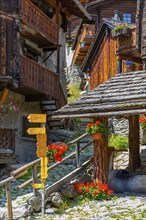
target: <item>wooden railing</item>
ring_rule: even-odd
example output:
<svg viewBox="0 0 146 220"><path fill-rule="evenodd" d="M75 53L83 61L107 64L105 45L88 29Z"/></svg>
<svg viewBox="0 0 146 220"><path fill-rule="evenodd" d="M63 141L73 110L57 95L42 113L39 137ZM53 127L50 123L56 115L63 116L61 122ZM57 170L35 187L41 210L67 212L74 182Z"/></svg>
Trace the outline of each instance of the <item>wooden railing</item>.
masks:
<svg viewBox="0 0 146 220"><path fill-rule="evenodd" d="M132 31L131 35L127 36L129 35L125 36L127 35L123 36L122 34L122 36L117 38L117 48L116 53L118 53L118 54L122 52L123 53L125 51L131 50L132 52L132 49L136 49L136 28L133 28Z"/></svg>
<svg viewBox="0 0 146 220"><path fill-rule="evenodd" d="M84 41L85 43L85 47L87 46L86 43L86 39L89 40L89 38L93 39L95 35L95 25L91 25L85 24L79 37L78 42L73 58L73 63L74 63L79 55L80 50L81 48L80 43ZM88 46L89 48L89 45Z"/></svg>
<svg viewBox="0 0 146 220"><path fill-rule="evenodd" d="M60 84L59 77L59 76L57 73L53 72L48 69L43 67L34 61L26 57L22 56L20 56L20 83L22 87L30 88L35 90L41 93L49 94L51 96L55 99L59 101L61 107L62 106L66 104L66 100Z"/></svg>
<svg viewBox="0 0 146 220"><path fill-rule="evenodd" d="M31 28L35 31L42 35L47 39L54 44L57 44L58 42L58 36L59 28L56 24L52 22L52 20L48 17L32 3L28 0L21 0L21 6L22 22L29 26Z"/></svg>
<svg viewBox="0 0 146 220"><path fill-rule="evenodd" d="M69 155L64 158L61 162L57 162L49 167L49 171L53 169L63 163L63 162L76 156L76 165L77 169L71 173L61 179L54 184L46 188L46 193L49 194L54 191L56 190L62 185L74 177L87 167L93 160L93 154L91 158L91 159L87 161L82 164L80 162L80 152L84 150L86 148L93 144L93 140L87 143L81 148L80 145L80 141L83 139L88 135L86 134L84 134L72 141L67 144L68 146L75 145L76 145L76 151L73 152ZM12 172L10 177L0 182L0 187L4 186L5 185L7 197L7 204L8 216L8 220L13 220L12 202L11 193L11 181L12 181L25 174L26 174L27 169L30 168L32 169L32 178L27 181L19 186L18 189L21 189L27 186L32 183L37 183L38 178L40 177L40 173L37 173L37 166L40 162L40 159L38 159L34 161L25 165L18 169ZM33 189L33 192L34 196L38 196L39 192L38 189Z"/></svg>

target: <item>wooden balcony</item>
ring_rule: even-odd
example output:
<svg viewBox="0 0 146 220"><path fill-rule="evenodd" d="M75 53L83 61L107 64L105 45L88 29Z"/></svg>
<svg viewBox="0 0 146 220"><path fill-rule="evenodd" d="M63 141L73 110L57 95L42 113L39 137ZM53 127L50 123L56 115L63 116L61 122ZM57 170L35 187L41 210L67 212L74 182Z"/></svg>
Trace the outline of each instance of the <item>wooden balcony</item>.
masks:
<svg viewBox="0 0 146 220"><path fill-rule="evenodd" d="M76 65L81 65L84 60L88 50L94 38L95 34L95 25L93 25L85 24L79 37L78 42L73 58L73 63L78 64Z"/></svg>
<svg viewBox="0 0 146 220"><path fill-rule="evenodd" d="M42 66L26 57L22 56L20 56L20 85L19 92L24 95L26 96L45 95L43 94L48 95L52 98L58 100L60 106L62 106L67 103L66 102L60 83L58 74L53 72L46 68L42 67Z"/></svg>
<svg viewBox="0 0 146 220"><path fill-rule="evenodd" d="M131 32L129 33L131 34L124 34L117 36L117 43L116 54L119 55L120 58L125 60L129 59L133 61L134 62L138 62L138 63L140 62L141 63L140 53L138 51L136 45L137 41L136 43L136 28L132 28Z"/></svg>
<svg viewBox="0 0 146 220"><path fill-rule="evenodd" d="M59 27L40 10L34 4L28 0L21 0L21 15L22 23L21 34L28 38L33 39L33 41L35 41L41 46L51 44L58 44L58 39Z"/></svg>

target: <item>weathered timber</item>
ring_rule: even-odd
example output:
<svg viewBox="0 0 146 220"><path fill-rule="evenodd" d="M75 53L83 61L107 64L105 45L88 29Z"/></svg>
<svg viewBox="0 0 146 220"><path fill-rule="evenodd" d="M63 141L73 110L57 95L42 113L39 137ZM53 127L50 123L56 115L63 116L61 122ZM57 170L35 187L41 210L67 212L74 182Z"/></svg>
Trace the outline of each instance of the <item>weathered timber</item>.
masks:
<svg viewBox="0 0 146 220"><path fill-rule="evenodd" d="M6 184L6 189L7 201L8 215L8 220L12 220L13 218L12 207L11 192L11 184L12 183L8 182Z"/></svg>
<svg viewBox="0 0 146 220"><path fill-rule="evenodd" d="M3 105L7 98L9 94L9 90L7 88L3 89L3 90L0 96L0 106Z"/></svg>
<svg viewBox="0 0 146 220"><path fill-rule="evenodd" d="M71 115L72 114L68 114L64 115L62 114L58 115L54 115L53 114L52 119L62 119L77 118L89 118L100 117L109 116L107 117L114 116L123 116L127 115L125 116L131 115L142 114L146 112L146 108L144 109L136 110L138 109L133 110L121 111L105 112L99 113L101 112L97 113L79 113L79 112L75 114L75 113Z"/></svg>
<svg viewBox="0 0 146 220"><path fill-rule="evenodd" d="M110 160L110 156L112 152L113 149L109 148L108 147L108 118L103 118L99 120L105 124L106 130L105 134L103 135L103 139L100 141L95 141L94 148L94 181L98 182L99 181L105 183L107 183L108 178L109 166Z"/></svg>
<svg viewBox="0 0 146 220"><path fill-rule="evenodd" d="M124 115L132 114L143 113L146 108L146 89L145 91L146 86L145 82L146 82L146 71L134 71L136 72L124 73L118 74L96 88L94 90L90 91L75 101L65 106L57 111L53 113L53 118L58 118L92 117L97 116L101 117L101 116Z"/></svg>
<svg viewBox="0 0 146 220"><path fill-rule="evenodd" d="M140 168L140 151L139 134L139 115L133 115L129 116L129 170L132 172L136 172L136 170Z"/></svg>
<svg viewBox="0 0 146 220"><path fill-rule="evenodd" d="M51 193L55 191L59 188L65 183L74 177L82 171L86 169L85 168L89 166L93 161L93 157L92 157L85 162L79 167L77 168L73 171L61 179L59 180L55 183L49 187L46 188L46 196L50 195Z"/></svg>

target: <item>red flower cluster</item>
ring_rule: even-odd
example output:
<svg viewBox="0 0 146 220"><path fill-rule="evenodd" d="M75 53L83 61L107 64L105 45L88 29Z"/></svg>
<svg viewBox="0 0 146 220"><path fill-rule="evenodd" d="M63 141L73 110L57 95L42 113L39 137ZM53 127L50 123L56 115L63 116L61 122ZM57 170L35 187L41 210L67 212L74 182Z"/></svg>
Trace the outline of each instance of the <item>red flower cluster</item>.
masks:
<svg viewBox="0 0 146 220"><path fill-rule="evenodd" d="M145 117L141 117L139 120L141 125L141 128L144 130L146 130L146 115Z"/></svg>
<svg viewBox="0 0 146 220"><path fill-rule="evenodd" d="M53 143L47 146L47 156L49 160L53 160L53 161L57 160L58 161L62 161L62 158L65 154L68 149L68 146L63 143L62 143L58 145L54 143Z"/></svg>
<svg viewBox="0 0 146 220"><path fill-rule="evenodd" d="M86 184L82 183L76 184L74 184L74 188L82 198L83 198L87 197L86 198L99 200L106 199L111 195L113 191L109 189L107 184L103 184L99 182L91 182L93 183L87 182Z"/></svg>
<svg viewBox="0 0 146 220"><path fill-rule="evenodd" d="M146 123L146 117L141 117L139 121L141 122L139 123Z"/></svg>
<svg viewBox="0 0 146 220"><path fill-rule="evenodd" d="M88 135L92 135L92 134L97 132L104 133L105 132L105 128L104 124L97 120L95 123L91 123L86 126L86 131Z"/></svg>

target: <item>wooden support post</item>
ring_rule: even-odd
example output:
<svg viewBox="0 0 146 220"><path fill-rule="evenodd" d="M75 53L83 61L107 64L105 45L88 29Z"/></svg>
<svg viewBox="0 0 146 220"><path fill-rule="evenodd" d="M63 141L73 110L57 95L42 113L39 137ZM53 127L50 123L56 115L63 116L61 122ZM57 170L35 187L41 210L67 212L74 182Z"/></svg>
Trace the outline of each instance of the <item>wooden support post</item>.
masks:
<svg viewBox="0 0 146 220"><path fill-rule="evenodd" d="M117 74L120 73L122 73L122 60L121 59L117 59Z"/></svg>
<svg viewBox="0 0 146 220"><path fill-rule="evenodd" d="M140 169L140 154L139 137L139 115L131 115L133 116L129 116L129 171L131 172L135 172L139 167Z"/></svg>
<svg viewBox="0 0 146 220"><path fill-rule="evenodd" d="M99 120L106 125L106 131L104 135L103 134L103 139L100 141L94 141L94 179L97 183L98 181L102 182L107 183L109 170L110 156L113 150L113 149L108 148L108 118L103 118Z"/></svg>
<svg viewBox="0 0 146 220"><path fill-rule="evenodd" d="M37 179L37 165L34 165L32 168L32 174L33 184L37 183L38 182ZM39 195L38 189L37 188L33 188L33 193L34 197Z"/></svg>
<svg viewBox="0 0 146 220"><path fill-rule="evenodd" d="M11 195L11 186L10 182L7 182L6 184L6 188L7 202L8 216L8 220L13 220L12 204Z"/></svg>
<svg viewBox="0 0 146 220"><path fill-rule="evenodd" d="M76 164L77 168L80 167L80 145L79 140L76 145Z"/></svg>

